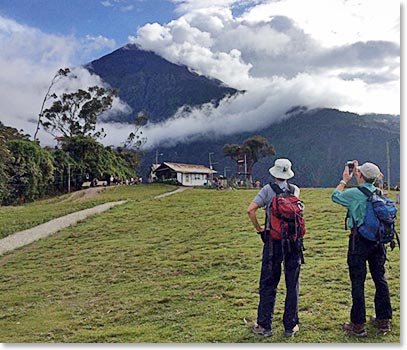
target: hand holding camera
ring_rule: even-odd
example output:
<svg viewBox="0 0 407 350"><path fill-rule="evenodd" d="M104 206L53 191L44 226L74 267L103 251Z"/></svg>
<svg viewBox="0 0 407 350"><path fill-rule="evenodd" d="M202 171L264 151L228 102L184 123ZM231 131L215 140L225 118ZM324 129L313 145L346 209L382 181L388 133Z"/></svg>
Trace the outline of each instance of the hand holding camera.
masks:
<svg viewBox="0 0 407 350"><path fill-rule="evenodd" d="M347 184L353 176L353 175L357 170L358 165L358 161L356 160L352 160L354 161L347 161L345 165L345 168L343 174L343 182L344 180Z"/></svg>
<svg viewBox="0 0 407 350"><path fill-rule="evenodd" d="M347 165L349 169L349 174L352 174L354 169L354 163L353 161L349 161L346 163L346 167Z"/></svg>

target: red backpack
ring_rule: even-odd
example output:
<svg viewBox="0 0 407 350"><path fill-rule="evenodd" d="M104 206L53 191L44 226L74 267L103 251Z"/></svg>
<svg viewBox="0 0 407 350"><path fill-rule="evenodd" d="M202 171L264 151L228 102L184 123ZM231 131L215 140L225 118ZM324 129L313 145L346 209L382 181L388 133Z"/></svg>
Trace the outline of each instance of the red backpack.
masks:
<svg viewBox="0 0 407 350"><path fill-rule="evenodd" d="M273 198L270 208L270 211L268 216L270 221L270 231L273 240L285 240L296 241L303 238L306 232L303 214L304 204L299 198L294 195L294 187L288 183L289 190L284 191L276 184L270 184L271 187L276 194Z"/></svg>

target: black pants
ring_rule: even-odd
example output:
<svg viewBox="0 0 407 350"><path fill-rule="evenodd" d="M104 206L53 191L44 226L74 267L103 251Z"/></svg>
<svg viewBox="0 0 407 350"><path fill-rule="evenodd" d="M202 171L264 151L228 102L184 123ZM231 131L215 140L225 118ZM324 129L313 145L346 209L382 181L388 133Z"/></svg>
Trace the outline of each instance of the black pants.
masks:
<svg viewBox="0 0 407 350"><path fill-rule="evenodd" d="M364 324L366 321L366 313L364 289L364 285L367 273L366 262L368 262L371 275L374 282L376 291L374 300L375 306L375 310L377 319L392 319L392 311L388 286L385 274L386 246L363 238L360 234L356 233L353 240L353 233L350 236L347 259L352 288L352 306L350 318L352 323L357 324Z"/></svg>
<svg viewBox="0 0 407 350"><path fill-rule="evenodd" d="M295 325L299 323L298 314L299 286L299 278L301 263L301 251L300 242L290 242L290 250L286 243L283 250L282 241L274 241L268 236L263 249L262 266L259 287L259 291L260 299L258 309L257 323L265 329L271 329L273 318L277 288L281 275L281 265L284 260L284 267L286 287L285 311L283 317L283 323L286 330L291 330Z"/></svg>

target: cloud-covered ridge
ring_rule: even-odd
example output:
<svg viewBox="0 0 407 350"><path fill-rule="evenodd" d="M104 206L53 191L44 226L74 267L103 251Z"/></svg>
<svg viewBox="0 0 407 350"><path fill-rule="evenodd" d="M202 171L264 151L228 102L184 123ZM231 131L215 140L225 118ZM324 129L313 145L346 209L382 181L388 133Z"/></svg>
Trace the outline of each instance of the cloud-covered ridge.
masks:
<svg viewBox="0 0 407 350"><path fill-rule="evenodd" d="M173 0L178 6L179 18L164 25L152 23L139 28L136 36L130 36L129 40L144 49L153 51L174 63L186 65L196 72L219 79L228 85L247 92L231 100L225 101L216 109L209 105L194 109L189 113L179 112L165 123L147 126L146 130L151 146L160 142L173 142L210 134L224 134L261 129L281 119L285 112L293 106L327 107L360 113L382 113L399 114L400 68L400 49L397 30L399 20L398 7L374 0L367 6L362 2L333 0L328 3L317 0L307 2L295 0L271 1L242 1L222 0L204 1ZM236 7L246 5L246 10L237 15L233 11ZM346 23L352 23L358 32L351 32ZM319 11L315 12L315 6L319 6Z"/></svg>

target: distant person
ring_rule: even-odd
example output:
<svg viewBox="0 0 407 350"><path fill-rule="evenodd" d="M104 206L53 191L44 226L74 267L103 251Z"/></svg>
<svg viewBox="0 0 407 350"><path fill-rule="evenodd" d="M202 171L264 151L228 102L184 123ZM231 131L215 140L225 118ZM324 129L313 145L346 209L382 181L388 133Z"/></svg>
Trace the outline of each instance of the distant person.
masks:
<svg viewBox="0 0 407 350"><path fill-rule="evenodd" d="M375 181L374 185L378 187L382 192L384 188L384 182L383 180L384 176L381 172Z"/></svg>
<svg viewBox="0 0 407 350"><path fill-rule="evenodd" d="M256 188L259 189L260 189L261 183L258 179L255 184L256 184Z"/></svg>
<svg viewBox="0 0 407 350"><path fill-rule="evenodd" d="M350 323L344 323L344 331L349 335L353 335L359 337L366 337L367 333L365 329L366 317L366 312L364 290L364 285L367 273L366 262L368 262L371 275L374 282L376 291L374 300L376 316L372 316L370 320L378 330L385 334L391 330L390 320L392 319L392 310L388 285L385 276L386 249L383 243L367 239L360 234L360 231L365 219L367 208L367 196L358 188L351 188L344 191L346 184L350 181L353 176L356 177L359 187L366 189L372 193L378 189L372 184L381 174L379 167L372 163L367 162L358 167L358 161L354 160L351 169L346 165L339 183L332 195L333 202L342 205L348 209L348 225L351 229L349 240L347 260L351 282L352 298L352 306L350 314Z"/></svg>
<svg viewBox="0 0 407 350"><path fill-rule="evenodd" d="M264 243L263 250L261 272L259 286L259 300L257 316L257 322L252 328L253 333L268 337L273 335L272 325L277 288L281 275L281 265L283 260L286 285L285 309L283 319L286 337L293 337L299 330L298 306L299 298L299 277L302 260L302 236L305 232L303 222L296 222L290 226L279 217L277 206L286 203L279 202L279 198L285 198L291 202L291 207L299 208L299 198L300 191L298 187L286 181L295 175L291 168L292 164L288 159L277 159L273 167L269 169L270 174L274 177L274 181L268 184L261 189L248 207L248 215L256 230L260 235ZM256 210L263 207L266 211L266 221L264 227L259 224L256 214ZM287 234L283 235L281 231L282 227L287 228Z"/></svg>

